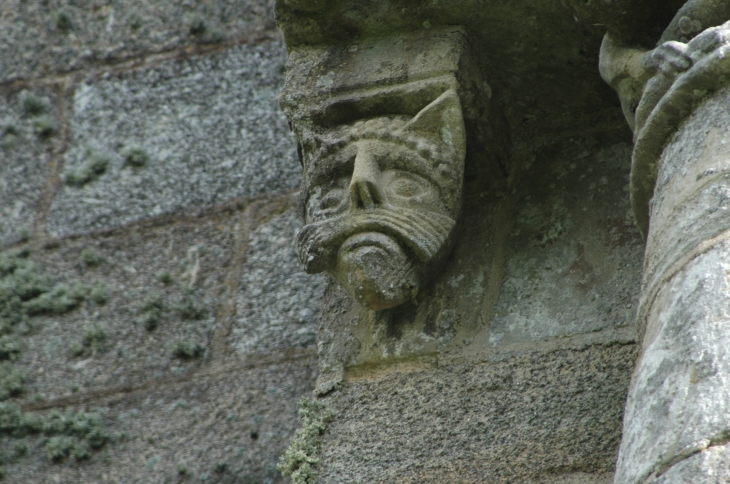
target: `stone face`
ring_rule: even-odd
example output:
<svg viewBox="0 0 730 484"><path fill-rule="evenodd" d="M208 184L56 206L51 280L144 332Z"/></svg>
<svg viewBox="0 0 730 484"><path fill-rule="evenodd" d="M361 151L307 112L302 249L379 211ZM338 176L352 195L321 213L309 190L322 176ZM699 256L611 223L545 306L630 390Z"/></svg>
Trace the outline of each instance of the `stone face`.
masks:
<svg viewBox="0 0 730 484"><path fill-rule="evenodd" d="M0 246L30 237L39 208L39 203L48 183L50 158L48 154L55 133L49 132L43 136L39 132L39 122L44 122L47 129L58 128L57 115L57 98L49 88L33 91L26 90L11 95L0 97Z"/></svg>
<svg viewBox="0 0 730 484"><path fill-rule="evenodd" d="M320 313L320 302L325 283L324 276L304 274L298 263L292 240L301 223L295 211L291 210L256 228L250 236L248 244L247 261L243 267L240 293L237 299L236 318L231 329L230 344L239 355L262 353L294 347L311 347L315 345L317 325Z"/></svg>
<svg viewBox="0 0 730 484"><path fill-rule="evenodd" d="M634 345L590 347L581 351L530 352L491 359L482 363L416 362L370 372L364 370L322 401L337 414L324 437L320 483L355 482L485 482L496 483L519 482L571 482L569 475L582 468L598 474L612 470L620 436L622 408L633 361Z"/></svg>
<svg viewBox="0 0 730 484"><path fill-rule="evenodd" d="M260 0L241 2L226 0L216 0L193 3L181 0L142 2L125 0L108 4L92 0L73 1L61 0L48 5L27 3L21 0L7 0L0 7L0 29L4 34L5 41L0 48L0 83L82 68L100 62L118 61L143 54L154 53L197 44L208 44L231 40L274 28L272 4L268 1Z"/></svg>
<svg viewBox="0 0 730 484"><path fill-rule="evenodd" d="M189 208L221 203L236 197L248 197L296 188L300 178L293 137L282 114L278 112L276 96L281 85L286 54L280 42L267 42L253 46L240 46L211 56L167 62L156 68L128 72L112 78L90 79L78 86L74 96L74 109L71 121L71 142L64 157L63 188L54 200L49 217L49 232L59 235L111 227L150 216ZM99 158L106 159L106 170L100 174L75 182Z"/></svg>
<svg viewBox="0 0 730 484"><path fill-rule="evenodd" d="M507 242L509 250L505 271L506 278L495 308L495 318L491 325L489 340L494 346L535 341L633 325L636 308L635 300L640 284L643 246L640 235L634 227L627 189L630 148L627 144L599 147L591 140L568 144L554 155L554 161L548 165L535 164L532 171L519 186L514 226Z"/></svg>
<svg viewBox="0 0 730 484"><path fill-rule="evenodd" d="M199 221L163 226L151 231L132 231L124 236L102 239L80 238L66 243L60 247L36 251L30 255L42 271L58 282L70 285L82 283L92 290L99 287L107 292L107 302L95 301L92 292L80 307L66 314L32 317L26 336L22 336L22 349L16 364L28 377L25 393L27 399L39 394L49 399L98 388L141 384L149 380L178 377L198 367L209 356L214 333L225 329L219 307L225 295L225 278L233 257L235 234L240 221L238 216L226 215L217 220ZM87 332L104 332L103 340L88 341ZM177 347L188 343L191 353L183 355Z"/></svg>
<svg viewBox="0 0 730 484"><path fill-rule="evenodd" d="M284 483L275 466L297 424L296 402L311 390L316 363L310 358L302 360L249 369L228 368L224 371L195 378L182 384L157 387L145 392L112 395L89 409L102 412L108 433L114 438L88 461L53 464L49 458L36 456L37 437L14 439L3 436L0 445L5 455L10 455L18 442L26 443L32 450L28 456L15 459L6 468L5 481L14 484L33 482L173 482L186 479L192 482L253 482Z"/></svg>
<svg viewBox="0 0 730 484"><path fill-rule="evenodd" d="M456 91L452 89L445 92L411 118L403 116L377 118L340 128L340 136L322 143L317 151L306 153L304 188L306 225L296 237L300 259L309 273L326 272L343 287L358 304L373 310L389 309L414 299L430 280L448 254L452 232L461 210L466 135L461 107Z"/></svg>

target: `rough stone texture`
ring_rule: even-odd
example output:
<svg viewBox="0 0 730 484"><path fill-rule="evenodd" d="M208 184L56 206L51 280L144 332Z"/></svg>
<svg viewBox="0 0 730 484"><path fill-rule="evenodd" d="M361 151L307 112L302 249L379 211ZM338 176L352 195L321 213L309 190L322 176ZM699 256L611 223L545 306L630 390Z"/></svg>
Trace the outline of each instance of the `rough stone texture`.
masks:
<svg viewBox="0 0 730 484"><path fill-rule="evenodd" d="M729 431L727 416L730 411L730 391L725 380L730 368L728 323L730 316L727 301L730 244L727 240L728 176L726 139L729 122L726 108L730 92L726 89L700 105L675 136L663 154L653 205L639 323L642 330L645 326L644 349L636 369L626 409L625 426L616 479L617 484L634 484L661 473L675 462L712 444L726 443ZM720 468L711 471L723 476L722 464Z"/></svg>
<svg viewBox="0 0 730 484"><path fill-rule="evenodd" d="M673 138L662 156L651 216L651 229L647 242L646 267L644 277L646 289L653 290L674 264L705 241L713 238L730 228L730 213L728 209L730 165L727 155L727 144L730 139L730 121L727 117L727 106L730 101L730 87L717 93L699 106Z"/></svg>
<svg viewBox="0 0 730 484"><path fill-rule="evenodd" d="M252 46L241 46L210 56L167 62L156 68L127 72L111 78L90 79L78 86L74 96L74 112L71 120L72 140L65 155L64 176L84 165L92 154L107 156L111 162L104 176L81 187L65 185L54 201L49 218L49 232L59 235L110 227L152 215L171 212L188 207L220 203L232 198L295 189L299 183L300 171L295 152L295 144L284 117L277 109L277 94L281 84L286 55L281 42L271 41ZM150 157L145 166L138 168L125 163L124 150L134 146L141 147Z"/></svg>
<svg viewBox="0 0 730 484"><path fill-rule="evenodd" d="M0 29L4 34L4 41L0 48L0 83L82 68L98 62L118 61L143 54L159 52L197 44L232 40L261 31L274 28L272 3L266 0L251 0L243 2L232 0L208 0L197 2L183 0L142 2L131 0L109 2L94 0L54 0L43 3L26 2L22 0L6 0L0 6ZM68 29L65 22L64 13L68 19ZM200 20L206 26L200 30Z"/></svg>
<svg viewBox="0 0 730 484"><path fill-rule="evenodd" d="M54 137L39 136L33 122L41 116L50 116L57 124L57 98L50 89L38 89L33 91L26 90L10 95L0 97L0 246L17 241L31 235L35 218L38 212L40 200L48 181L50 159L47 153ZM30 114L23 104L23 100L30 94L36 95L46 107L46 113Z"/></svg>
<svg viewBox="0 0 730 484"><path fill-rule="evenodd" d="M551 164L536 159L529 174L518 187L515 222L507 243L509 251L505 272L506 278L495 309L495 317L490 328L490 341L493 346L547 339L602 330L608 328L632 325L636 308L635 300L641 278L642 240L633 223L627 189L630 160L630 145L624 144L602 146L594 139L569 142L566 147L551 155Z"/></svg>
<svg viewBox="0 0 730 484"><path fill-rule="evenodd" d="M536 351L494 358L482 363L464 363L435 362L431 364L398 366L372 373L365 372L323 400L337 413L324 438L320 483L359 482L400 483L445 482L533 483L562 482L576 472L601 474L612 470L620 434L622 410L633 360L635 345L589 347L582 350Z"/></svg>
<svg viewBox="0 0 730 484"><path fill-rule="evenodd" d="M215 332L225 331L226 324L219 306L224 299L226 270L233 262L235 235L241 217L234 214L207 221L194 219L149 230L131 230L121 236L97 239L83 237L67 242L58 248L40 249L31 255L42 270L57 281L69 284L81 282L92 287L99 283L108 289L110 299L103 306L90 300L66 315L34 317L23 341L23 348L17 364L29 377L25 392L29 398L40 394L49 399L104 387L140 384L148 380L179 376L200 365L210 348ZM106 341L95 351L88 347L81 355L73 355L73 348L82 344L84 329L99 327L106 333ZM203 346L207 352L196 359L186 360L173 357L174 345L181 341L193 341ZM158 294L162 307L157 327L151 331L145 328L146 303ZM183 304L187 297L204 312L199 319L184 318L175 308ZM99 264L91 267L84 263L84 255L90 251L100 259ZM158 279L161 272L169 272L172 282L165 284Z"/></svg>
<svg viewBox="0 0 730 484"><path fill-rule="evenodd" d="M692 262L663 288L654 303L649 319L642 357L637 366L629 400L626 407L624 438L618 465L617 483L641 483L652 473L670 466L673 461L707 447L712 442L726 440L729 431L727 417L730 407L730 391L724 383L730 368L730 336L726 329L730 316L730 310L726 304L727 274L730 269L729 243L723 243Z"/></svg>
<svg viewBox="0 0 730 484"><path fill-rule="evenodd" d="M285 482L276 470L276 464L296 426L296 402L311 390L316 364L311 356L297 361L247 369L231 368L195 378L185 383L119 396L111 396L95 406L103 413L107 428L115 439L86 462L53 464L44 456L36 438L23 438L31 449L29 455L16 460L6 467L7 473L4 482L17 484L54 482L73 483L107 482L112 483L212 482L223 483L264 483L269 484ZM10 451L19 439L2 437L0 443L3 452ZM216 472L218 463L227 464L224 471Z"/></svg>
<svg viewBox="0 0 730 484"><path fill-rule="evenodd" d="M726 444L720 446L712 447L689 457L673 465L670 469L660 476L656 478L649 479L645 484L682 484L686 483L701 484L724 484L728 482L726 477L730 476L730 450Z"/></svg>
<svg viewBox="0 0 730 484"><path fill-rule="evenodd" d="M237 304L236 317L231 330L230 343L238 354L246 354L254 352L265 352L290 347L309 347L315 344L317 326L320 314L320 303L325 283L325 276L304 274L294 251L293 241L295 233L301 226L301 222L295 210L290 211L262 225L251 234L248 244L247 261L244 265Z"/></svg>

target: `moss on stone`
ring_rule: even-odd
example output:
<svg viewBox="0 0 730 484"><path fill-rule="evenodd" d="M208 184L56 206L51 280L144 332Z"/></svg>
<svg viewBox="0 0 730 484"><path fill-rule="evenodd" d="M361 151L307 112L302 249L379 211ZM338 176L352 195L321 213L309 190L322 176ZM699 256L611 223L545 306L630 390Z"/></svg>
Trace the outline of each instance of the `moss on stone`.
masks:
<svg viewBox="0 0 730 484"><path fill-rule="evenodd" d="M172 283L173 281L172 277L169 271L160 271L157 275L157 277L158 281L166 285Z"/></svg>
<svg viewBox="0 0 730 484"><path fill-rule="evenodd" d="M162 312L158 309L153 309L143 314L141 321L146 330L152 331L158 327L161 321L162 317Z"/></svg>
<svg viewBox="0 0 730 484"><path fill-rule="evenodd" d="M176 305L173 309L179 314L182 319L187 320L199 320L205 318L206 309L196 304L191 295L186 295L180 304Z"/></svg>
<svg viewBox="0 0 730 484"><path fill-rule="evenodd" d="M45 416L29 412L22 412L18 406L9 402L0 402L0 433L16 437L22 437L35 434L40 434L50 437L45 444L48 455L54 461L61 461L68 457L80 460L90 457L92 451L102 448L110 439L100 414L94 412L76 411L69 409L64 413L54 411Z"/></svg>
<svg viewBox="0 0 730 484"><path fill-rule="evenodd" d="M334 416L333 412L325 408L324 404L315 400L310 400L302 397L298 404L298 411L300 418L300 425L291 441L289 446L280 460L278 467L283 476L291 476L291 484L315 484L320 460L319 454L321 446L321 438Z"/></svg>
<svg viewBox="0 0 730 484"><path fill-rule="evenodd" d="M103 328L96 325L85 327L82 333L82 344L86 347L95 350L102 346L106 341L107 337L106 333Z"/></svg>
<svg viewBox="0 0 730 484"><path fill-rule="evenodd" d="M32 122L34 128L37 134L42 137L50 137L56 134L58 130L58 126L55 120L52 116L48 115L42 115L33 119Z"/></svg>
<svg viewBox="0 0 730 484"><path fill-rule="evenodd" d="M11 360L15 358L20 351L20 345L19 341L15 337L8 335L0 336L0 360Z"/></svg>
<svg viewBox="0 0 730 484"><path fill-rule="evenodd" d="M197 342L192 340L177 341L173 347L173 356L177 358L186 359L190 359L197 358L203 355L205 351L204 346Z"/></svg>
<svg viewBox="0 0 730 484"><path fill-rule="evenodd" d="M135 167L144 167L149 160L149 155L146 150L141 147L132 145L125 148L122 152L122 156L124 157L125 163L127 165Z"/></svg>
<svg viewBox="0 0 730 484"><path fill-rule="evenodd" d="M193 13L188 16L188 20L189 30L191 34L196 35L200 35L206 32L207 27L206 22L203 16L198 13Z"/></svg>
<svg viewBox="0 0 730 484"><path fill-rule="evenodd" d="M47 104L43 98L34 94L30 93L25 96L22 100L23 106L26 112L32 116L36 116L42 114L46 112L48 108ZM17 134L16 132L11 134Z"/></svg>
<svg viewBox="0 0 730 484"><path fill-rule="evenodd" d="M85 158L80 166L70 171L64 175L64 181L67 185L79 188L99 178L106 173L110 163L110 158L106 154L91 150L87 150Z"/></svg>
<svg viewBox="0 0 730 484"><path fill-rule="evenodd" d="M59 9L52 13L52 18L56 27L60 30L65 31L71 30L73 27L73 22L70 13L64 9Z"/></svg>
<svg viewBox="0 0 730 484"><path fill-rule="evenodd" d="M164 306L163 297L162 293L158 292L152 292L143 300L142 311L150 311L155 309L162 310Z"/></svg>
<svg viewBox="0 0 730 484"><path fill-rule="evenodd" d="M24 374L9 362L0 363L0 401L6 400L12 397L17 396L23 393L25 378Z"/></svg>
<svg viewBox="0 0 730 484"><path fill-rule="evenodd" d="M89 295L92 300L97 304L102 305L106 304L110 300L111 296L107 287L101 282L97 281L91 289Z"/></svg>
<svg viewBox="0 0 730 484"><path fill-rule="evenodd" d="M89 291L88 287L78 281L70 286L65 284L57 284L49 291L32 300L28 301L25 305L26 312L30 315L47 314L63 314L79 306L86 298Z"/></svg>
<svg viewBox="0 0 730 484"><path fill-rule="evenodd" d="M102 257L92 248L87 246L83 248L80 255L83 263L88 267L95 267L101 264L103 261Z"/></svg>

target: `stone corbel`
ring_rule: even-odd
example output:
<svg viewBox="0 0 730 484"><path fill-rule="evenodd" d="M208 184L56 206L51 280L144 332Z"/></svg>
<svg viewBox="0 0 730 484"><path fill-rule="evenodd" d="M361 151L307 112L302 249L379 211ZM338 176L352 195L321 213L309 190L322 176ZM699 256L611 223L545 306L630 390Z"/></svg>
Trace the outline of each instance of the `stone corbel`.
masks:
<svg viewBox="0 0 730 484"><path fill-rule="evenodd" d="M303 165L302 210L305 225L296 239L301 262L309 273L327 272L359 304L371 310L383 310L414 300L436 274L450 250L461 211L464 167L468 151L474 162L493 162L487 148L495 136L491 126L491 91L471 56L467 32L458 26L411 33L401 33L325 46L296 46L291 52L281 104L298 138L300 159Z"/></svg>

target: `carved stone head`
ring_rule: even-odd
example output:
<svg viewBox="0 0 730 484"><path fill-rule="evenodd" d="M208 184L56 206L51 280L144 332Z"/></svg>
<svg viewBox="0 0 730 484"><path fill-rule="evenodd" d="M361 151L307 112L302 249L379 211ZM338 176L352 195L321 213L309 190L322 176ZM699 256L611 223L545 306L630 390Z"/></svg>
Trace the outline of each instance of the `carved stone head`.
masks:
<svg viewBox="0 0 730 484"><path fill-rule="evenodd" d="M452 232L460 212L466 144L465 128L460 102L455 90L449 89L414 116L397 115L372 117L335 128L317 137L304 161L303 204L305 225L297 236L297 245L300 258L309 273L328 272L356 301L373 310L387 309L413 299L431 278L450 249Z"/></svg>

